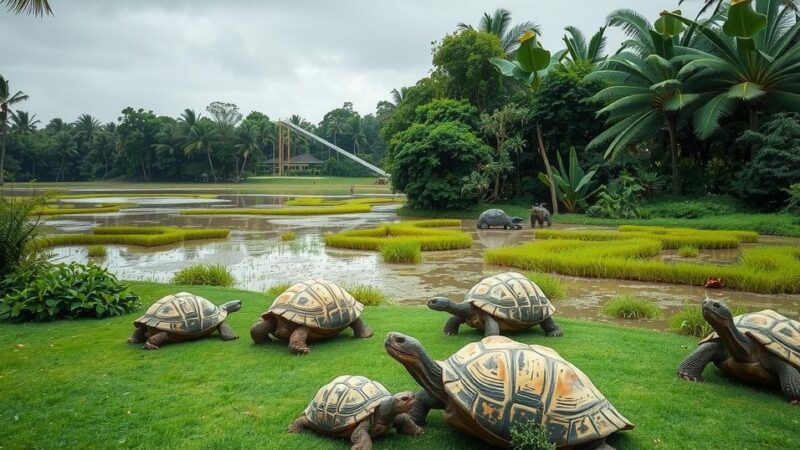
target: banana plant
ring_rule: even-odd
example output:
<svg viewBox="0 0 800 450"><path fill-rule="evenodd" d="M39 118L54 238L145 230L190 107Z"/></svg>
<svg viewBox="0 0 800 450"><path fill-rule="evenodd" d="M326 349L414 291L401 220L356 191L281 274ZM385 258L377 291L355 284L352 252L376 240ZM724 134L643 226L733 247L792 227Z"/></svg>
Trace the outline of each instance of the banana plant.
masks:
<svg viewBox="0 0 800 450"><path fill-rule="evenodd" d="M579 208L585 210L588 206L587 201L601 190L601 186L595 187L596 183L593 178L597 170L595 168L586 173L579 165L575 148L571 146L569 158L569 168L565 169L560 153L557 155L559 170L550 177L544 173L539 173L538 177L542 183L551 188L554 188L557 194L557 199L562 202L567 211L571 213L577 212ZM550 182L551 178L554 182L554 185Z"/></svg>

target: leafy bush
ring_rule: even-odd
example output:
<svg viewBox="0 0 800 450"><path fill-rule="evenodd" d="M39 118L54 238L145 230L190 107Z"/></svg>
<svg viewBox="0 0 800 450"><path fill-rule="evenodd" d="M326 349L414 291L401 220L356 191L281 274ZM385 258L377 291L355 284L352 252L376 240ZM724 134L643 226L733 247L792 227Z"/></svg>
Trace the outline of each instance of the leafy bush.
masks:
<svg viewBox="0 0 800 450"><path fill-rule="evenodd" d="M556 444L551 442L549 433L546 427L531 420L527 422L517 422L512 425L511 434L511 440L513 449L518 450L556 450Z"/></svg>
<svg viewBox="0 0 800 450"><path fill-rule="evenodd" d="M712 327L707 323L702 314L702 307L697 305L685 305L683 308L670 318L670 329L679 334L699 337L703 337L714 331ZM734 316L738 316L747 312L745 308L734 305L729 305Z"/></svg>
<svg viewBox="0 0 800 450"><path fill-rule="evenodd" d="M139 309L141 305L137 295L128 291L127 286L119 283L114 275L102 268L93 264L83 265L76 263L54 265L43 261L39 261L25 266L6 276L0 283L0 320L27 321L42 321L88 317L101 318L125 314Z"/></svg>
<svg viewBox="0 0 800 450"><path fill-rule="evenodd" d="M647 210L651 217L680 218L695 218L716 215L734 214L745 211L744 205L739 201L730 197L711 195L692 199L668 197L647 204Z"/></svg>
<svg viewBox="0 0 800 450"><path fill-rule="evenodd" d="M278 296L288 289L293 284L289 283L276 283L266 289L265 293L274 297Z"/></svg>
<svg viewBox="0 0 800 450"><path fill-rule="evenodd" d="M600 187L593 187L597 184L593 179L596 169L585 172L578 163L577 155L574 147L571 147L569 154L569 170L565 169L560 153L557 153L558 168L552 172L555 183L555 188L558 200L562 202L568 212L573 213L580 209L585 209L587 206L587 201L603 189ZM539 180L545 185L549 187L551 183L547 174L540 172L538 176Z"/></svg>
<svg viewBox="0 0 800 450"><path fill-rule="evenodd" d="M591 217L627 219L634 219L644 217L643 211L639 208L640 198L644 189L640 183L632 176L626 173L622 173L618 179L613 181L610 186L599 193L599 199L594 205L587 209L586 214Z"/></svg>
<svg viewBox="0 0 800 450"><path fill-rule="evenodd" d="M348 285L344 287L346 291L350 293L355 299L366 306L377 306L386 304L390 304L393 302L380 290L373 286L362 284L355 284L351 285Z"/></svg>
<svg viewBox="0 0 800 450"><path fill-rule="evenodd" d="M413 240L403 239L400 239L387 242L380 247L384 262L391 263L419 263L422 259L421 246L419 242Z"/></svg>
<svg viewBox="0 0 800 450"><path fill-rule="evenodd" d="M186 267L175 273L172 280L172 284L189 285L200 285L230 287L235 283L235 279L225 266L221 265L208 265L201 264Z"/></svg>
<svg viewBox="0 0 800 450"><path fill-rule="evenodd" d="M542 291L549 300L553 301L560 300L566 297L566 292L560 279L547 273L534 272L526 274L527 278L534 282Z"/></svg>
<svg viewBox="0 0 800 450"><path fill-rule="evenodd" d="M296 240L297 236L296 232L292 231L286 231L281 234L281 240L284 241L291 241Z"/></svg>
<svg viewBox="0 0 800 450"><path fill-rule="evenodd" d="M107 249L105 246L101 245L92 245L87 248L88 257L105 257L107 254Z"/></svg>
<svg viewBox="0 0 800 450"><path fill-rule="evenodd" d="M30 222L29 217L33 211L45 204L45 199L41 197L21 198L0 197L0 277L13 271L28 256L32 253L32 245L35 241L38 219Z"/></svg>
<svg viewBox="0 0 800 450"><path fill-rule="evenodd" d="M692 245L685 245L678 248L677 252L680 257L687 258L693 258L698 256L699 252L697 247Z"/></svg>
<svg viewBox="0 0 800 450"><path fill-rule="evenodd" d="M602 312L605 316L627 319L655 319L661 316L661 310L648 300L626 295L613 298L606 303L602 308Z"/></svg>

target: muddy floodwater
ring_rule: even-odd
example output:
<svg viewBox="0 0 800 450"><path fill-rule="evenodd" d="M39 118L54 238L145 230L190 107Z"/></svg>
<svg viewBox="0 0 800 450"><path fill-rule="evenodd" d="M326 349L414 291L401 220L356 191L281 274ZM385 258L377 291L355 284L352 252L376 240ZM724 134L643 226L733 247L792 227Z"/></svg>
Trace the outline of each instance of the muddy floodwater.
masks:
<svg viewBox="0 0 800 450"><path fill-rule="evenodd" d="M434 295L445 295L460 301L471 286L483 277L507 270L485 264L481 255L485 249L513 245L533 239L533 231L475 230L475 221L463 221L462 229L473 234L475 245L471 249L441 252L425 252L423 263L415 265L385 264L377 252L326 248L323 242L325 234L407 219L396 216L396 205L376 206L371 213L324 216L287 217L245 216L180 216L179 209L199 207L279 207L289 196L254 194L235 194L222 190L216 199L152 196L120 193L118 197L83 198L62 201L79 205L114 202L138 203L138 207L107 214L64 216L45 219L43 223L56 233L90 233L94 226L130 225L228 228L232 232L227 240L203 241L153 248L109 245L107 257L90 259L106 267L122 279L169 282L175 272L184 267L196 264L224 264L237 279L236 287L254 291L262 291L274 284L295 282L310 277L324 277L341 284L369 284L379 288L400 304L421 304ZM583 319L607 321L666 330L669 317L686 303L699 303L706 294L750 308L771 308L791 317L797 317L800 310L800 295L763 295L724 290L707 291L703 288L619 280L562 277L568 296L556 303L559 315ZM659 321L632 321L604 318L599 310L608 299L622 294L631 294L654 301L665 313ZM51 249L53 262L88 262L86 247L70 246ZM737 249L701 252L699 259L720 264L733 264L741 251ZM800 245L800 240L764 236L759 245ZM290 229L299 236L295 241L283 242L279 236ZM587 229L585 226L554 225L564 229ZM666 252L661 257L667 260L678 259L677 255Z"/></svg>

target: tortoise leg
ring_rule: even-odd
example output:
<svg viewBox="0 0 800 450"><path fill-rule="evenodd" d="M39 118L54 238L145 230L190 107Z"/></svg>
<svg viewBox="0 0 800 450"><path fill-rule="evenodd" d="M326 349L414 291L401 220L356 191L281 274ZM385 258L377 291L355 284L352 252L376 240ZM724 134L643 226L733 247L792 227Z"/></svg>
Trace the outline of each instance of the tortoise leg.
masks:
<svg viewBox="0 0 800 450"><path fill-rule="evenodd" d="M366 420L360 423L351 434L351 441L353 444L350 450L373 450L372 440L369 433L370 425L370 421Z"/></svg>
<svg viewBox="0 0 800 450"><path fill-rule="evenodd" d="M485 337L491 336L495 336L500 335L500 329L499 325L495 319L486 313L482 313L482 316L485 328Z"/></svg>
<svg viewBox="0 0 800 450"><path fill-rule="evenodd" d="M235 340L239 337L234 331L226 322L222 322L218 327L221 339L225 341L230 341Z"/></svg>
<svg viewBox="0 0 800 450"><path fill-rule="evenodd" d="M681 363L677 370L677 375L682 378L688 381L703 381L702 373L705 367L712 361L721 357L717 354L725 349L720 342L708 342L701 345Z"/></svg>
<svg viewBox="0 0 800 450"><path fill-rule="evenodd" d="M148 338L144 345L144 349L151 350L157 350L167 342L169 341L169 336L167 332L162 331Z"/></svg>
<svg viewBox="0 0 800 450"><path fill-rule="evenodd" d="M779 361L777 367L778 375L782 391L789 399L790 404L800 406L800 371L785 361Z"/></svg>
<svg viewBox="0 0 800 450"><path fill-rule="evenodd" d="M136 327L132 335L128 338L127 342L130 344L142 343L146 341L146 329L144 328Z"/></svg>
<svg viewBox="0 0 800 450"><path fill-rule="evenodd" d="M446 323L444 329L444 334L449 336L453 336L458 335L460 325L465 323L466 319L458 316L452 316Z"/></svg>
<svg viewBox="0 0 800 450"><path fill-rule="evenodd" d="M265 320L260 320L253 325L250 330L250 334L252 339L255 344L265 344L271 342L269 334L274 332L276 327L276 322L274 318L270 318Z"/></svg>
<svg viewBox="0 0 800 450"><path fill-rule="evenodd" d="M409 414L402 413L396 416L393 422L393 426L397 429L399 433L415 436L424 434L424 430L414 422L411 418Z"/></svg>
<svg viewBox="0 0 800 450"><path fill-rule="evenodd" d="M561 328L557 325L551 317L549 317L539 324L545 332L547 337L558 337L563 336L563 332Z"/></svg>
<svg viewBox="0 0 800 450"><path fill-rule="evenodd" d="M353 330L356 338L369 338L374 335L374 331L370 327L366 326L361 318L359 318L352 322L350 326Z"/></svg>
<svg viewBox="0 0 800 450"><path fill-rule="evenodd" d="M293 353L300 354L308 354L310 351L309 347L305 344L310 330L306 327L297 327L292 333L289 340L289 348Z"/></svg>
<svg viewBox="0 0 800 450"><path fill-rule="evenodd" d="M607 444L605 440L604 439L599 441L598 441L584 448L587 450L616 450L615 447L610 446L612 445Z"/></svg>
<svg viewBox="0 0 800 450"><path fill-rule="evenodd" d="M303 414L294 421L289 427L287 431L289 433L299 433L306 429L310 428L309 426L310 422L307 417Z"/></svg>
<svg viewBox="0 0 800 450"><path fill-rule="evenodd" d="M430 396L427 391L423 390L416 394L416 402L409 413L409 415L414 422L415 423L420 426L425 425L427 416L431 409L443 409L444 407L441 401Z"/></svg>

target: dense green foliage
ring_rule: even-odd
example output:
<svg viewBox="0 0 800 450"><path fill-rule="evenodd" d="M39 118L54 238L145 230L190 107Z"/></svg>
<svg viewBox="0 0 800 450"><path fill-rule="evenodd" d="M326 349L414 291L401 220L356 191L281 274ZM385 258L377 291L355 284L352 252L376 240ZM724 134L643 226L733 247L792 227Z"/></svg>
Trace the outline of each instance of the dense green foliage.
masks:
<svg viewBox="0 0 800 450"><path fill-rule="evenodd" d="M29 216L44 204L44 199L39 197L21 198L0 197L0 277L13 271L31 253L31 244L36 240L36 228L38 220L30 221Z"/></svg>
<svg viewBox="0 0 800 450"><path fill-rule="evenodd" d="M91 263L84 265L76 263L64 264L52 264L44 262L36 262L31 264L26 264L0 280L0 320L25 321L43 321L80 318L99 318L123 315L139 309L140 305L139 297L128 290L127 286L118 282L115 276L104 269Z"/></svg>
<svg viewBox="0 0 800 450"><path fill-rule="evenodd" d="M198 264L182 268L176 272L172 279L172 284L185 285L198 285L213 286L230 287L234 285L235 279L226 266L219 264Z"/></svg>

